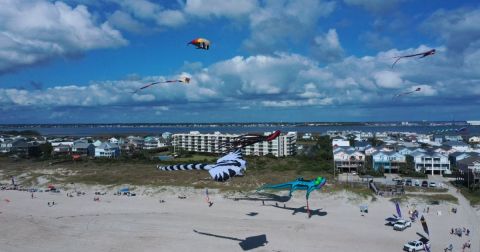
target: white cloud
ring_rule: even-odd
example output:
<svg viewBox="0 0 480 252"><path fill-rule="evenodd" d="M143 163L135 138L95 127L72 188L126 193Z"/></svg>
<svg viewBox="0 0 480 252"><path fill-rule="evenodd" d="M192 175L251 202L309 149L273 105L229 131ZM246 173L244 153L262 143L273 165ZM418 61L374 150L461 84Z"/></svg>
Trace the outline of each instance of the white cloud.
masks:
<svg viewBox="0 0 480 252"><path fill-rule="evenodd" d="M439 10L435 12L427 19L423 25L424 30L429 34L434 34L439 36L453 55L460 53L477 51L480 47L480 9L476 8L477 9L460 9L445 11L447 10Z"/></svg>
<svg viewBox="0 0 480 252"><path fill-rule="evenodd" d="M0 9L0 72L10 71L14 69L48 60L60 56L76 55L92 49L117 47L125 45L127 42L118 31L110 27L108 23L97 24L85 6L79 5L73 8L61 2L52 3L42 0L34 2L23 0L4 0Z"/></svg>
<svg viewBox="0 0 480 252"><path fill-rule="evenodd" d="M113 110L118 107L124 110L137 107L150 107L157 115L167 111L171 113L180 110L215 112L224 108L231 110L253 110L268 107L281 108L304 107L339 108L343 106L370 107L385 107L395 102L396 108L402 104L415 105L445 106L444 101L471 104L478 104L478 94L480 94L480 74L475 63L461 69L450 67L448 63L449 57L445 55L445 48L439 47L439 54L419 60L407 59L393 69L390 67L394 56L425 50L425 45L400 51L395 49L360 58L351 56L325 66L318 64L315 60L296 54L282 53L244 57L238 56L173 76L151 76L109 81L94 82L86 86L71 85L37 90L0 89L0 106L5 107L27 107L35 104L36 108L48 108L78 107L93 110ZM171 79L177 79L181 76L189 76L193 80L188 84L173 84L157 85L134 94L130 92L150 82ZM396 94L412 90L420 86L421 91L393 101L392 97ZM480 52L472 55L470 61L480 61Z"/></svg>
<svg viewBox="0 0 480 252"><path fill-rule="evenodd" d="M278 50L278 48L284 48L290 43L299 43L305 40L309 40L314 32L317 22L321 17L325 17L331 14L335 7L334 1L304 0L274 0L272 1L265 1L263 5L249 15L250 29L251 34L249 38L244 41L244 46L249 50L253 52L270 53Z"/></svg>
<svg viewBox="0 0 480 252"><path fill-rule="evenodd" d="M373 73L373 75L377 86L384 88L401 88L404 84L404 82L400 76L397 72L389 71L381 71Z"/></svg>
<svg viewBox="0 0 480 252"><path fill-rule="evenodd" d="M186 4L184 9L187 14L195 16L204 17L221 17L238 18L247 15L252 12L256 9L258 4L256 0L244 0L240 1L236 0L187 0Z"/></svg>
<svg viewBox="0 0 480 252"><path fill-rule="evenodd" d="M332 62L337 61L343 58L344 52L343 48L341 47L338 35L335 29L330 29L327 33L317 36L314 39L313 53L320 62Z"/></svg>
<svg viewBox="0 0 480 252"><path fill-rule="evenodd" d="M123 11L117 10L108 18L108 23L117 28L125 30L129 32L140 33L142 33L146 31L146 26L141 22L133 18L132 18L130 14Z"/></svg>

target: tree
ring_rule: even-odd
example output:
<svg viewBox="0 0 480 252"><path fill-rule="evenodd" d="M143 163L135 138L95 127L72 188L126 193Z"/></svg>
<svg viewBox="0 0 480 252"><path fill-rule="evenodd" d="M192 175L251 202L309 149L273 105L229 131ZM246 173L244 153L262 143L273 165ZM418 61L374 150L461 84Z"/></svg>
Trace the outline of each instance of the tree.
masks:
<svg viewBox="0 0 480 252"><path fill-rule="evenodd" d="M40 143L39 148L41 152L43 157L51 157L53 149L52 145L51 144L47 142L48 143L41 144Z"/></svg>

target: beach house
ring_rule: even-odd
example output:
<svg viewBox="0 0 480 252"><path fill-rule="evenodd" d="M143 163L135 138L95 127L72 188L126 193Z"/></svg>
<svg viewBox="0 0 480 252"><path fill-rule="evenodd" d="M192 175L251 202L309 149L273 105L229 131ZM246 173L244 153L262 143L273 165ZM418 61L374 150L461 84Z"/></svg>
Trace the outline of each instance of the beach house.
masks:
<svg viewBox="0 0 480 252"><path fill-rule="evenodd" d="M120 149L118 145L116 144L111 143L107 142L103 142L100 146L96 147L95 148L95 157L102 157L115 158L119 156L120 154Z"/></svg>
<svg viewBox="0 0 480 252"><path fill-rule="evenodd" d="M428 174L451 174L450 163L447 155L441 153L429 151L430 152L415 152L410 155L414 157L415 169L418 173L423 170Z"/></svg>
<svg viewBox="0 0 480 252"><path fill-rule="evenodd" d="M380 152L373 153L372 156L372 160L373 164L372 165L373 169L377 171L381 168L383 168L385 173L398 173L400 168L400 165L406 163L406 156L401 154L397 152L391 151L388 152L384 151L378 151Z"/></svg>

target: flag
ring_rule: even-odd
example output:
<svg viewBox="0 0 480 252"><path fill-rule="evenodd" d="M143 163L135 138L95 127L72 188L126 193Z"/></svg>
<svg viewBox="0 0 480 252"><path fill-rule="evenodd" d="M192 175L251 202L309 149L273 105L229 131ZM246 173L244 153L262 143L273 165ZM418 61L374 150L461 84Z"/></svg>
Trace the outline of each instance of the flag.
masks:
<svg viewBox="0 0 480 252"><path fill-rule="evenodd" d="M420 220L424 231L429 237L429 232L427 224L425 219L423 215L422 216Z"/></svg>
<svg viewBox="0 0 480 252"><path fill-rule="evenodd" d="M399 218L402 218L400 207L398 202L395 202L397 214L398 214Z"/></svg>

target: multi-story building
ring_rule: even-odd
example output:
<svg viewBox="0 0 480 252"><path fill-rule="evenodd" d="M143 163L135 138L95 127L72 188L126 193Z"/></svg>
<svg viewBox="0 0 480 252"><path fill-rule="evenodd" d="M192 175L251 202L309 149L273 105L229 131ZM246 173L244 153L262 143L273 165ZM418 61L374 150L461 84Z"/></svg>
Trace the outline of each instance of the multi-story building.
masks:
<svg viewBox="0 0 480 252"><path fill-rule="evenodd" d="M413 156L415 165L415 170L419 173L423 168L425 171L425 173L432 174L451 174L450 163L447 155L441 153L433 152L415 152L411 154Z"/></svg>
<svg viewBox="0 0 480 252"><path fill-rule="evenodd" d="M108 142L105 142L100 145L101 146L95 147L95 157L102 157L115 158L119 156L120 154L120 147L116 144Z"/></svg>
<svg viewBox="0 0 480 252"><path fill-rule="evenodd" d="M341 172L350 172L354 171L357 172L364 167L365 163L365 154L361 152L354 149L354 148L345 147L343 148L338 148L334 149L333 153L334 159L335 169Z"/></svg>
<svg viewBox="0 0 480 252"><path fill-rule="evenodd" d="M398 173L400 168L400 165L406 163L406 159L405 155L392 151L387 152L381 151L372 154L373 170L378 170L383 167L385 173Z"/></svg>
<svg viewBox="0 0 480 252"><path fill-rule="evenodd" d="M223 134L219 132L204 134L197 131L192 131L188 133L172 134L173 139L172 144L175 148L180 148L188 151L214 153L221 153L226 151L226 144L238 136L237 134ZM271 141L267 142L261 142L244 148L243 152L247 155L257 155L261 156L269 154L278 157L296 155L296 148L297 132L288 132L287 134L283 134ZM265 135L271 134L270 132L266 132Z"/></svg>

